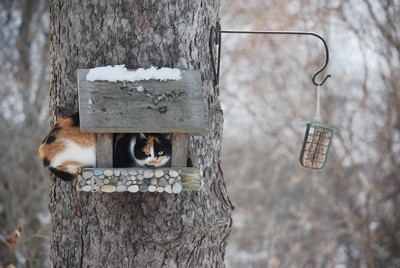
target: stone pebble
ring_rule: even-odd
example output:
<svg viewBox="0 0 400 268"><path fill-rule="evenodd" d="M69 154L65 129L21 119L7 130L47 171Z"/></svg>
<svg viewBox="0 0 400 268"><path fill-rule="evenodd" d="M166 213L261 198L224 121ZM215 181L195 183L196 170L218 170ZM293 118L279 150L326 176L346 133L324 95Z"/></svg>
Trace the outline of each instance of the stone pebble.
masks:
<svg viewBox="0 0 400 268"><path fill-rule="evenodd" d="M155 177L158 178L162 177L164 174L165 173L161 170L156 170L155 173Z"/></svg>
<svg viewBox="0 0 400 268"><path fill-rule="evenodd" d="M101 170L94 170L94 174L95 176L99 176L103 174L103 171Z"/></svg>
<svg viewBox="0 0 400 268"><path fill-rule="evenodd" d="M136 170L131 170L127 172L130 174L128 175L133 175L134 176L138 174Z"/></svg>
<svg viewBox="0 0 400 268"><path fill-rule="evenodd" d="M149 187L145 184L143 183L139 185L139 191L144 192L146 192L148 188Z"/></svg>
<svg viewBox="0 0 400 268"><path fill-rule="evenodd" d="M101 187L101 191L104 192L111 193L116 191L116 186L114 185L104 185Z"/></svg>
<svg viewBox="0 0 400 268"><path fill-rule="evenodd" d="M85 192L90 192L92 187L90 185L86 185L82 187L82 190Z"/></svg>
<svg viewBox="0 0 400 268"><path fill-rule="evenodd" d="M165 192L170 193L172 193L172 187L173 186L169 185L165 187Z"/></svg>
<svg viewBox="0 0 400 268"><path fill-rule="evenodd" d="M104 175L108 177L113 176L114 172L111 170L105 170L104 173Z"/></svg>
<svg viewBox="0 0 400 268"><path fill-rule="evenodd" d="M86 179L91 178L93 176L93 172L89 171L84 171L82 175L83 178Z"/></svg>
<svg viewBox="0 0 400 268"><path fill-rule="evenodd" d="M169 186L168 185L169 183L168 182L165 178L160 178L158 181L158 186L163 187Z"/></svg>
<svg viewBox="0 0 400 268"><path fill-rule="evenodd" d="M165 188L164 187L160 187L160 186L156 188L157 192L161 192L160 193L165 191Z"/></svg>
<svg viewBox="0 0 400 268"><path fill-rule="evenodd" d="M178 171L174 170L170 170L169 172L169 176L173 177L174 178L179 176L179 175Z"/></svg>
<svg viewBox="0 0 400 268"><path fill-rule="evenodd" d="M175 193L180 193L182 190L182 185L179 183L174 183L172 186L172 192Z"/></svg>
<svg viewBox="0 0 400 268"><path fill-rule="evenodd" d="M154 175L154 171L152 170L145 170L143 174L144 178L152 178Z"/></svg>
<svg viewBox="0 0 400 268"><path fill-rule="evenodd" d="M150 192L154 192L158 189L157 188L155 185L149 185L148 187L148 191Z"/></svg>
<svg viewBox="0 0 400 268"><path fill-rule="evenodd" d="M139 186L137 185L131 185L128 187L128 191L131 192L138 192L139 190Z"/></svg>
<svg viewBox="0 0 400 268"><path fill-rule="evenodd" d="M127 190L127 186L125 185L118 185L116 189L118 193L119 192L125 192Z"/></svg>

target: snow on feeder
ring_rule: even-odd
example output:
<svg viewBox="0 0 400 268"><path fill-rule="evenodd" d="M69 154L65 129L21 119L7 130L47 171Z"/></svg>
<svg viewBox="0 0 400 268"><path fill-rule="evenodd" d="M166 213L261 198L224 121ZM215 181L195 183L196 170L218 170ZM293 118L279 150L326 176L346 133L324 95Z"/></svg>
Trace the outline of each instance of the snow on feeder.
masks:
<svg viewBox="0 0 400 268"><path fill-rule="evenodd" d="M327 162L328 158L328 155L332 140L335 129L332 127L319 121L320 115L320 86L317 86L317 91L316 120L305 124L306 128L305 134L299 158L300 164L304 167L312 169L319 170L323 168Z"/></svg>

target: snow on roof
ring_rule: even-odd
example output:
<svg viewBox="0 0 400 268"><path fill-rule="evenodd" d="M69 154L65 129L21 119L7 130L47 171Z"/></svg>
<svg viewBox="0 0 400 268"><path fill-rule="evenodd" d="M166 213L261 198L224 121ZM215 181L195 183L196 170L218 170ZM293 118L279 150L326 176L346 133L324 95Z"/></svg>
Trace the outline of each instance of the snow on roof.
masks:
<svg viewBox="0 0 400 268"><path fill-rule="evenodd" d="M114 66L107 66L94 68L90 70L86 77L86 81L107 81L111 82L124 81L131 82L147 80L158 80L162 81L171 80L181 80L181 73L179 69L165 68L160 68L152 67L148 69L140 68L134 71L130 71L123 65L116 65Z"/></svg>

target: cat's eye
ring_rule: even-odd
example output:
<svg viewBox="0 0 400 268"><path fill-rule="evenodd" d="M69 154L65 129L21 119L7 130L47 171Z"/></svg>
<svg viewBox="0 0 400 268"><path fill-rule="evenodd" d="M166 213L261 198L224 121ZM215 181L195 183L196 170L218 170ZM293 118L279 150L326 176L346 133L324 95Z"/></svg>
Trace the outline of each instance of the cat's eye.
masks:
<svg viewBox="0 0 400 268"><path fill-rule="evenodd" d="M158 154L159 156L163 155L163 151L159 151Z"/></svg>
<svg viewBox="0 0 400 268"><path fill-rule="evenodd" d="M150 155L150 152L145 152L145 155L148 156Z"/></svg>

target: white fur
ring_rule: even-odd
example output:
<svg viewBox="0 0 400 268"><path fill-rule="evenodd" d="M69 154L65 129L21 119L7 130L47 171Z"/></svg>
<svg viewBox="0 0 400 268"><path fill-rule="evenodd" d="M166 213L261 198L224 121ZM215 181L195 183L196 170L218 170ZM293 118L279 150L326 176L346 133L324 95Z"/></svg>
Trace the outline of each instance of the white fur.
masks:
<svg viewBox="0 0 400 268"><path fill-rule="evenodd" d="M134 149L136 142L136 136L134 136L131 142L130 147L130 152L133 157L134 155ZM135 160L136 162L136 159Z"/></svg>
<svg viewBox="0 0 400 268"><path fill-rule="evenodd" d="M83 148L75 143L68 139L62 139L66 147L65 148L62 153L58 154L53 158L51 162L51 166L57 168L57 166L62 164L68 161L73 161L80 162L84 166L96 166L96 150L95 146ZM72 173L76 173L76 169L81 166L68 166L68 172Z"/></svg>

